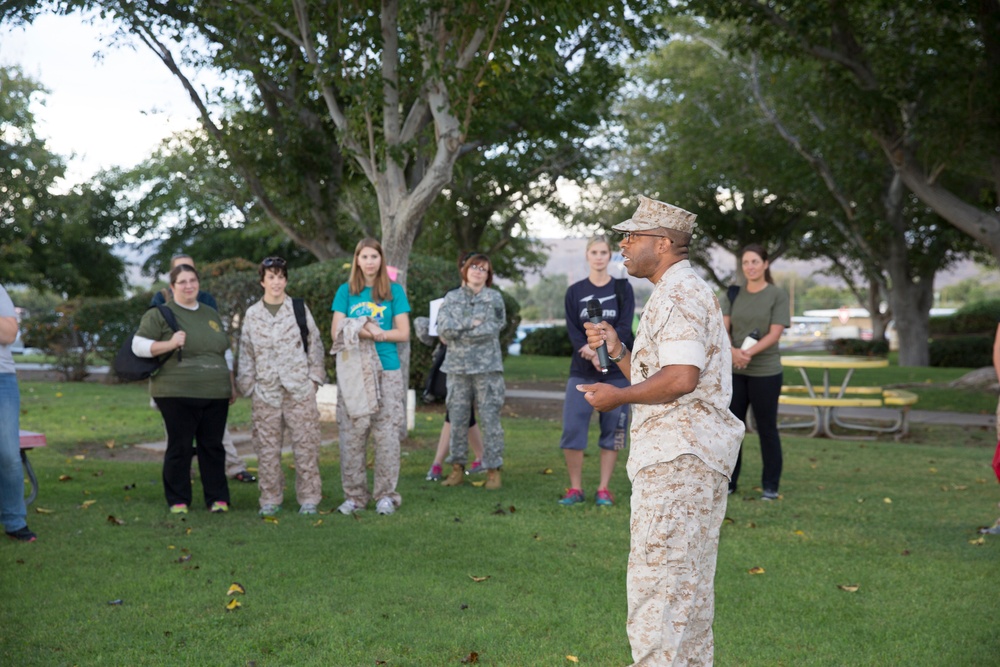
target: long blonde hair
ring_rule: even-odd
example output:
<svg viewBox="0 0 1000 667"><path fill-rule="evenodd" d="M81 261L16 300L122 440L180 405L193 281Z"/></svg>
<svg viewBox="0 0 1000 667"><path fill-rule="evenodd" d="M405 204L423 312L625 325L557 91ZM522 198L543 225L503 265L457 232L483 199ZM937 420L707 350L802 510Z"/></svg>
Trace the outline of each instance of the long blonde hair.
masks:
<svg viewBox="0 0 1000 667"><path fill-rule="evenodd" d="M358 242L355 250L348 282L350 295L358 295L366 286L363 273L358 267L358 257L363 248L372 248L377 251L381 259L379 269L371 287L371 297L377 303L392 300L391 282L388 275L384 253L380 242L373 238L365 238Z"/></svg>

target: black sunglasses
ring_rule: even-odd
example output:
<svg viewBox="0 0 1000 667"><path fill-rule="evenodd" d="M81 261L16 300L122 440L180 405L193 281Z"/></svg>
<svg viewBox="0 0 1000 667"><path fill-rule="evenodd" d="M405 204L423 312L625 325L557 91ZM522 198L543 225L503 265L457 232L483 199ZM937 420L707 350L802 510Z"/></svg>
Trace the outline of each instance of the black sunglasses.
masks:
<svg viewBox="0 0 1000 667"><path fill-rule="evenodd" d="M262 266L265 268L281 268L286 266L286 261L279 257L267 257L262 262Z"/></svg>

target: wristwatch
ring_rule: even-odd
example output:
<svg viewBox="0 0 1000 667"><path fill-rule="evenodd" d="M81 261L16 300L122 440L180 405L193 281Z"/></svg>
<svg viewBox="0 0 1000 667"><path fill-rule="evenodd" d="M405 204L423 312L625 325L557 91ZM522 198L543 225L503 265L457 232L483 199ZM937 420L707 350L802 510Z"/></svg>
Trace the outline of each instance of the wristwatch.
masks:
<svg viewBox="0 0 1000 667"><path fill-rule="evenodd" d="M609 358L611 362L617 363L623 360L628 350L624 342L623 341L619 341L621 345L620 353L617 356Z"/></svg>

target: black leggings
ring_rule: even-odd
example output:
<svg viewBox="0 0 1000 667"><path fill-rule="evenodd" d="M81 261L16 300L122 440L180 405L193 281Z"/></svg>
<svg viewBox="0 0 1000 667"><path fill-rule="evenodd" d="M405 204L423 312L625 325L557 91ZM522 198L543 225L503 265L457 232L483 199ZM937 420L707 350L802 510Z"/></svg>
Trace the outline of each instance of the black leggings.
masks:
<svg viewBox="0 0 1000 667"><path fill-rule="evenodd" d="M754 419L760 442L763 467L762 474L762 490L778 492L783 463L780 437L777 426L778 400L783 382L783 372L773 376L763 377L752 377L740 374L733 374L733 394L729 410L745 424L748 406L752 407ZM742 461L742 445L729 486L731 491L735 491Z"/></svg>
<svg viewBox="0 0 1000 667"><path fill-rule="evenodd" d="M228 399L204 399L173 397L155 399L163 417L167 433L167 450L164 457L163 470L164 489L168 505L192 503L191 473L190 469L192 456L197 455L206 508L217 501L230 502L228 484L225 474L225 453L221 443L227 420L229 404Z"/></svg>

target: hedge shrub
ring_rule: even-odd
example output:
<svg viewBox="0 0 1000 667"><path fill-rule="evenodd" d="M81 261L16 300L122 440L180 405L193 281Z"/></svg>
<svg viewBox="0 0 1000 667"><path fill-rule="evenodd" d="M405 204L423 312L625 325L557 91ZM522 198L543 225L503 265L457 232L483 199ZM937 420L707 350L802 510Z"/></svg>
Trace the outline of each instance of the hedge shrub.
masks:
<svg viewBox="0 0 1000 667"><path fill-rule="evenodd" d="M535 329L527 334L521 342L520 354L525 355L538 355L571 357L574 352L572 344L568 336L567 326L542 327Z"/></svg>
<svg viewBox="0 0 1000 667"><path fill-rule="evenodd" d="M984 335L962 335L936 338L929 343L929 364L933 367L978 368L992 365L992 359L993 337Z"/></svg>
<svg viewBox="0 0 1000 667"><path fill-rule="evenodd" d="M840 338L826 341L827 350L836 355L858 356L881 357L887 356L889 351L888 343L884 340L872 341L848 338Z"/></svg>
<svg viewBox="0 0 1000 667"><path fill-rule="evenodd" d="M967 304L951 315L945 316L938 316L930 318L930 336L961 335L972 335L977 334L993 336L1000 321L1000 300L989 300Z"/></svg>

